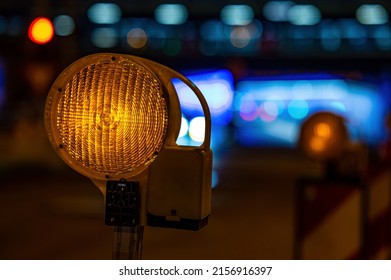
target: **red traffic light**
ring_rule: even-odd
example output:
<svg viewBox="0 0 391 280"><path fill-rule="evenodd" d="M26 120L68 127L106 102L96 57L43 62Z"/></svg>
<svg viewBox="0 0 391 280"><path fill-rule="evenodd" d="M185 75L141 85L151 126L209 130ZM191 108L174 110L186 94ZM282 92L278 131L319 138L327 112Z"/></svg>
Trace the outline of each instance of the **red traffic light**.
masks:
<svg viewBox="0 0 391 280"><path fill-rule="evenodd" d="M38 44L45 44L49 42L50 42L54 35L54 28L52 22L47 18L43 17L39 17L35 19L34 19L30 25L28 31L28 35L31 41Z"/></svg>

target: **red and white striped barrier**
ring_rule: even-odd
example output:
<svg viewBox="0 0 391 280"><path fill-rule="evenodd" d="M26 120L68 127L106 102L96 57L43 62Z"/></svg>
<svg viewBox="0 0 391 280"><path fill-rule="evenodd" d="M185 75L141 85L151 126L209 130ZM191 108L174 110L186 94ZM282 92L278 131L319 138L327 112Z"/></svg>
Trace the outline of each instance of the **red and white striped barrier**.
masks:
<svg viewBox="0 0 391 280"><path fill-rule="evenodd" d="M384 259L390 256L390 235L391 221L390 217L391 201L391 175L390 168L384 168L366 180L352 179L335 179L331 180L311 179L301 179L297 185L296 210L295 258L303 259Z"/></svg>
<svg viewBox="0 0 391 280"><path fill-rule="evenodd" d="M367 233L368 253L369 259L387 259L390 257L391 219L391 171L389 167L380 171L372 175L369 181L369 186L368 217Z"/></svg>
<svg viewBox="0 0 391 280"><path fill-rule="evenodd" d="M363 224L363 215L362 208L363 202L362 187L356 182L343 182L327 181L312 179L314 180L304 180L299 183L298 187L297 208L296 216L297 225L296 247L297 258L304 259L352 259L359 258L363 254L361 250L361 245L363 238L362 230Z"/></svg>

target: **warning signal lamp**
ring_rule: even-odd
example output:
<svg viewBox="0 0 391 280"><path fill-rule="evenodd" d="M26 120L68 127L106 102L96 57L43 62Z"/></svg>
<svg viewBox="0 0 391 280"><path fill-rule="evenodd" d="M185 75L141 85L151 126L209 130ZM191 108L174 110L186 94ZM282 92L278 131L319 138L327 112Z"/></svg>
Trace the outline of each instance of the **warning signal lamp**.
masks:
<svg viewBox="0 0 391 280"><path fill-rule="evenodd" d="M302 125L300 133L299 141L298 141L300 149L309 157L318 160L324 161L338 158L346 148L349 143L349 138L344 118L335 114L328 112L318 112L306 119Z"/></svg>

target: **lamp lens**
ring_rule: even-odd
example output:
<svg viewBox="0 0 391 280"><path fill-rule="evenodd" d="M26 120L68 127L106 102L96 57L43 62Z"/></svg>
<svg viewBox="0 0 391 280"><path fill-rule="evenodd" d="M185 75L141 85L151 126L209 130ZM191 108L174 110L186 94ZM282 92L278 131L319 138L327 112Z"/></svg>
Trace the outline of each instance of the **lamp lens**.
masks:
<svg viewBox="0 0 391 280"><path fill-rule="evenodd" d="M153 74L146 68L131 61L123 60L119 61L103 60L86 66L67 80L60 92L60 97L57 104L52 104L57 111L57 115L52 120L57 131L61 149L66 152L71 163L98 173L113 174L135 173L140 172L154 159L164 142L168 119L167 105L159 82Z"/></svg>

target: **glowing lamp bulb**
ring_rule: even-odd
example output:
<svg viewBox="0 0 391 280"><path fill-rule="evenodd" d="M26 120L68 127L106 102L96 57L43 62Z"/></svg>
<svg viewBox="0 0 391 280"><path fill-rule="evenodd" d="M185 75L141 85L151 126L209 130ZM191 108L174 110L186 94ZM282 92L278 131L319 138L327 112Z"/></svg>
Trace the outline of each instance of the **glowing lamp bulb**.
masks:
<svg viewBox="0 0 391 280"><path fill-rule="evenodd" d="M28 35L31 41L38 44L45 44L49 42L50 42L54 35L54 28L52 23L48 18L42 17L38 17L30 24L28 32Z"/></svg>

